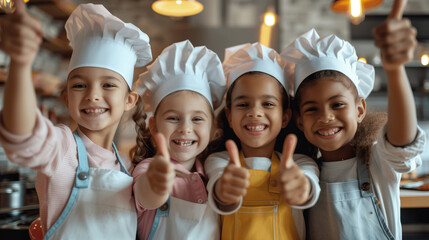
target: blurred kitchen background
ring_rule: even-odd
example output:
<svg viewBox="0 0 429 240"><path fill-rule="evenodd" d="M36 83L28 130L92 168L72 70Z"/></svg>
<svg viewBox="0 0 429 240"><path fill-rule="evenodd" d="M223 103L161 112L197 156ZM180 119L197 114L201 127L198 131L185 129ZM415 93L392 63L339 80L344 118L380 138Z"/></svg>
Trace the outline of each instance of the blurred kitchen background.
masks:
<svg viewBox="0 0 429 240"><path fill-rule="evenodd" d="M239 44L260 41L280 52L298 36L312 28L316 29L320 35L334 34L349 41L356 47L358 55L376 68L375 89L368 99L369 110L385 111L387 107L386 78L382 68L378 49L374 46L371 31L373 27L383 22L391 9L393 0L363 0L363 2L380 2L379 5L365 12L365 19L358 25L351 24L351 19L347 13L339 13L332 10L332 0L198 0L204 7L203 11L195 15L186 17L171 17L158 14L152 8L153 0L96 0L92 1L76 0L30 0L27 4L29 11L41 21L44 31L44 40L33 67L33 77L38 97L39 105L43 113L55 123L72 124L67 112L59 96L66 80L68 62L71 52L64 30L64 24L68 16L78 4L90 2L103 4L110 12L124 21L133 23L149 35L154 60L164 48L175 42L189 39L195 46L204 45L218 54L222 61L225 48ZM418 30L418 46L415 53L415 59L407 65L407 71L414 94L419 123L429 137L429 73L428 69L429 55L429 0L409 0L404 14ZM36 173L32 170L19 167L9 162L0 145L0 178L18 172L20 180L25 180L27 191L33 191ZM418 217L422 214L420 206L410 207L410 211L406 212L404 222L409 223L403 230L409 232L408 239L413 239L413 232L429 232L428 217ZM115 139L121 152L126 155L135 142L135 134L133 122L126 115ZM0 50L0 108L3 104L3 88L7 73L8 57ZM429 143L427 143L422 158L424 163L412 177L429 175ZM24 205L28 205L37 202L37 198L27 196ZM136 69L135 76L145 71L144 67ZM429 197L424 199L429 207ZM267 13L273 14L264 19ZM0 9L0 16L5 14ZM420 239L417 234L414 239ZM428 235L423 235L428 239Z"/></svg>

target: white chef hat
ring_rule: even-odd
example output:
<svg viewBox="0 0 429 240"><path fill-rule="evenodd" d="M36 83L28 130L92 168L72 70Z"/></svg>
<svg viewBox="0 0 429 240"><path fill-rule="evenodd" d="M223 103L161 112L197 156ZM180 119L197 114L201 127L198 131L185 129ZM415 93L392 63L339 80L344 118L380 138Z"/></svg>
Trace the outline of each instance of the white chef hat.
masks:
<svg viewBox="0 0 429 240"><path fill-rule="evenodd" d="M276 51L257 42L252 44L248 43L231 47L225 50L225 58L223 63L223 67L229 88L234 82L234 81L244 74L250 72L261 72L270 75L279 81L286 90L289 88L284 76L284 69L286 62Z"/></svg>
<svg viewBox="0 0 429 240"><path fill-rule="evenodd" d="M341 72L349 78L357 88L359 96L366 98L370 93L373 88L374 82L374 67L359 61L354 48L350 43L337 37L333 34L320 38L315 29L312 29L299 37L292 43L282 51L281 56L292 62L292 68L294 72L294 90L295 92L305 78L314 73L323 70L335 70Z"/></svg>
<svg viewBox="0 0 429 240"><path fill-rule="evenodd" d="M138 91L143 97L144 102L149 105L147 111L154 112L161 100L171 93L182 90L188 90L196 92L200 94L206 98L214 110L220 105L226 88L226 84L221 62L216 53L203 46L194 47L188 39L181 42L175 43L167 47L163 51L152 64L148 66L149 70L139 76L140 81Z"/></svg>
<svg viewBox="0 0 429 240"><path fill-rule="evenodd" d="M65 27L69 41L73 51L69 66L69 73L73 70L80 67L97 67L109 69L121 75L127 83L130 89L132 89L134 67L141 67L152 61L152 56L149 41L149 37L138 28L132 24L124 22L110 13L103 5L85 4L80 4L72 13L66 22Z"/></svg>

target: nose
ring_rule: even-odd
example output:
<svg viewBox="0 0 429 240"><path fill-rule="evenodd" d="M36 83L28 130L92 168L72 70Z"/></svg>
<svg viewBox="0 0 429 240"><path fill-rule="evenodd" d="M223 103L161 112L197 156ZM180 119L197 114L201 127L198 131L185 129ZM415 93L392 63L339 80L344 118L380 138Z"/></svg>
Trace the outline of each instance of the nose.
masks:
<svg viewBox="0 0 429 240"><path fill-rule="evenodd" d="M323 123L328 123L334 120L335 118L335 116L329 109L325 109L325 110L321 112L321 114L319 118L319 121Z"/></svg>
<svg viewBox="0 0 429 240"><path fill-rule="evenodd" d="M101 100L101 92L95 87L88 87L86 98L89 101L96 102Z"/></svg>
<svg viewBox="0 0 429 240"><path fill-rule="evenodd" d="M193 128L192 129L192 125L189 122L185 121L181 124L180 125L178 129L178 132L182 134L187 134L191 133Z"/></svg>
<svg viewBox="0 0 429 240"><path fill-rule="evenodd" d="M264 114L261 108L257 106L254 106L256 107L252 107L247 113L246 116L249 117L254 117L259 118L264 116Z"/></svg>

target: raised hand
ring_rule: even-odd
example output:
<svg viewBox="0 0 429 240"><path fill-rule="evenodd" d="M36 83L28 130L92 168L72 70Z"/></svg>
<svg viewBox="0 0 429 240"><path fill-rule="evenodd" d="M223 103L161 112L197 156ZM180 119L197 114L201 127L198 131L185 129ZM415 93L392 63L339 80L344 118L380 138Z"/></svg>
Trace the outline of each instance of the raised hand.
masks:
<svg viewBox="0 0 429 240"><path fill-rule="evenodd" d="M290 205L302 205L307 202L310 192L310 183L308 179L301 170L299 166L295 164L293 158L293 154L297 143L297 139L295 135L289 134L284 141L282 157L280 165L280 171L278 177L278 184L280 189L281 195L286 203Z"/></svg>
<svg viewBox="0 0 429 240"><path fill-rule="evenodd" d="M375 38L375 45L380 48L381 52L382 62L385 69L388 70L399 67L413 59L415 47L417 46L416 36L417 32L408 19L403 19L402 16L407 0L395 0L393 4L391 12L385 22L373 29L373 34Z"/></svg>
<svg viewBox="0 0 429 240"><path fill-rule="evenodd" d="M27 11L23 0L15 0L16 11L13 14L7 15L0 20L0 48L10 56L12 62L24 65L31 65L35 57L41 43L43 34L41 29L41 25L40 21L30 15Z"/></svg>
<svg viewBox="0 0 429 240"><path fill-rule="evenodd" d="M158 133L154 136L157 148L157 153L154 158L154 159L150 164L146 174L148 180L152 191L159 195L165 195L170 193L172 189L174 182L175 176L174 165L170 161L170 156L168 151L167 144L165 137L162 134Z"/></svg>
<svg viewBox="0 0 429 240"><path fill-rule="evenodd" d="M241 197L245 195L247 191L247 187L249 186L249 180L250 174L246 168L241 167L239 156L239 152L236 145L233 140L229 140L225 142L227 150L230 156L230 161L229 165L225 168L223 173L217 182L215 188L215 193L217 197L221 204L232 204L240 202Z"/></svg>

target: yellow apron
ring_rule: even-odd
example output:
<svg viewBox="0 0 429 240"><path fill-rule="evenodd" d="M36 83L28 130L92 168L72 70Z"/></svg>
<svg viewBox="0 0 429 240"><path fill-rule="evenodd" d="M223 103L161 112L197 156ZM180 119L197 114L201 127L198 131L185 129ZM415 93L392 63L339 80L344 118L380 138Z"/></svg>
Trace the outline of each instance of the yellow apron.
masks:
<svg viewBox="0 0 429 240"><path fill-rule="evenodd" d="M299 239L299 237L291 211L291 207L280 198L279 189L277 185L277 175L279 171L279 160L275 153L273 154L271 166L271 172L249 169L250 177L250 184L247 190L247 194L243 198L243 203L240 209L233 214L223 216L222 221L222 239L230 240L245 239L262 239L266 240L287 239ZM245 167L244 157L241 151L240 156L241 165Z"/></svg>

